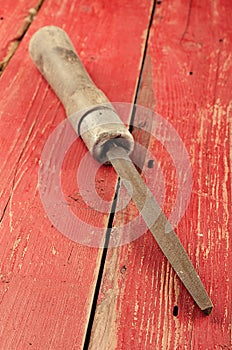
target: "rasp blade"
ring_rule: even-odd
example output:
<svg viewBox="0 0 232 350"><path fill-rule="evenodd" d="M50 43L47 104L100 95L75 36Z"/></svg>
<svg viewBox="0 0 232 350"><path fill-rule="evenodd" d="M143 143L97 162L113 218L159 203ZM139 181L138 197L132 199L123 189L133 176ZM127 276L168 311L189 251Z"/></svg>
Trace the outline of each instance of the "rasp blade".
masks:
<svg viewBox="0 0 232 350"><path fill-rule="evenodd" d="M142 179L131 160L124 149L112 143L107 153L108 158L111 163L124 184L127 190L131 193L132 199L136 206L139 210L144 220L159 246L184 285L202 311L207 315L209 315L213 307L213 305L201 281L186 252L179 239L172 228L153 195Z"/></svg>

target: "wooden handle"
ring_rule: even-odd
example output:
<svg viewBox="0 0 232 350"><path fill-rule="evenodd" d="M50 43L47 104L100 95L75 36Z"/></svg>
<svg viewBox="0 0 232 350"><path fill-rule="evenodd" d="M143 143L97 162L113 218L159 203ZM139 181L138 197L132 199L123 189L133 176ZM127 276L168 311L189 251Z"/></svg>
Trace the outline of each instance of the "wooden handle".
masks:
<svg viewBox="0 0 232 350"><path fill-rule="evenodd" d="M29 51L32 58L41 72L52 87L62 102L68 116L80 110L85 110L95 105L99 104L110 103L102 91L97 88L89 76L81 62L66 32L59 28L54 26L46 26L37 31L31 39L29 47Z"/></svg>
<svg viewBox="0 0 232 350"><path fill-rule="evenodd" d="M107 161L106 153L111 140L126 149L128 154L133 150L134 143L133 137L122 122L107 98L102 91L97 88L89 76L81 62L67 34L60 28L53 26L48 26L40 29L35 33L30 42L29 49L30 54L33 60L41 72L52 87L62 102L68 116L74 128L81 136L83 140L96 160L103 162Z"/></svg>

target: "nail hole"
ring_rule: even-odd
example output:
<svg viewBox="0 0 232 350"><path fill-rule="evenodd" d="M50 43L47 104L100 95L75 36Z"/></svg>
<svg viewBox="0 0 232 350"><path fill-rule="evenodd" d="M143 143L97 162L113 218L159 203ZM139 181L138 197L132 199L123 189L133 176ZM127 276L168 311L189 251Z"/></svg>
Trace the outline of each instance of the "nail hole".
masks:
<svg viewBox="0 0 232 350"><path fill-rule="evenodd" d="M153 168L154 159L153 161L152 159L148 161L148 166L147 164L148 168Z"/></svg>
<svg viewBox="0 0 232 350"><path fill-rule="evenodd" d="M1 20L3 20L5 18L1 16L0 19Z"/></svg>
<svg viewBox="0 0 232 350"><path fill-rule="evenodd" d="M191 71L190 70L189 75L193 75L193 72Z"/></svg>
<svg viewBox="0 0 232 350"><path fill-rule="evenodd" d="M157 3L159 6L162 2L163 1L157 1Z"/></svg>
<svg viewBox="0 0 232 350"><path fill-rule="evenodd" d="M120 271L122 275L123 274L126 272L127 268L125 265L123 265Z"/></svg>
<svg viewBox="0 0 232 350"><path fill-rule="evenodd" d="M177 317L178 315L178 307L176 304L173 309L173 316Z"/></svg>
<svg viewBox="0 0 232 350"><path fill-rule="evenodd" d="M221 38L220 37L219 42L223 42L223 39Z"/></svg>

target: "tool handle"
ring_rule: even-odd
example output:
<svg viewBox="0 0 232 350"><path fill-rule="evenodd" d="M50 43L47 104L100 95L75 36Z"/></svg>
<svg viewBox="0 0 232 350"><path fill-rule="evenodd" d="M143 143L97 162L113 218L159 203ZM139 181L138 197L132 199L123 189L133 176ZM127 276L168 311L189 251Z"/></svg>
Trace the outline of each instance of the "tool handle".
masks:
<svg viewBox="0 0 232 350"><path fill-rule="evenodd" d="M81 136L95 159L101 162L106 162L107 158L106 154L108 149L109 141L114 139L118 145L122 146L127 150L128 154L132 151L134 144L133 138L118 116L107 98L103 92L97 88L86 71L77 54L74 47L65 31L55 26L47 26L38 30L33 36L29 45L29 51L32 58L40 71L52 87L61 101L71 122L75 129Z"/></svg>
<svg viewBox="0 0 232 350"><path fill-rule="evenodd" d="M49 83L61 101L66 111L66 114L69 116L79 110L85 109L98 104L110 103L102 91L96 87L85 69L78 56L73 45L65 31L58 27L52 26L46 26L38 30L31 39L29 46L30 55L40 71Z"/></svg>

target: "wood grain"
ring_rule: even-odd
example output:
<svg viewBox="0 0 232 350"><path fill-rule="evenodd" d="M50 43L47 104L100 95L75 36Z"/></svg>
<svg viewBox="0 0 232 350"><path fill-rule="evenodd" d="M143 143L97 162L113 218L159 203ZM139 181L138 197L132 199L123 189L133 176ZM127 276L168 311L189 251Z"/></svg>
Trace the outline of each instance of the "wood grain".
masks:
<svg viewBox="0 0 232 350"><path fill-rule="evenodd" d="M168 1L157 2L149 43L149 52L152 58L152 85L156 104L155 109L173 125L181 137L188 151L193 170L193 186L191 200L188 208L176 231L212 298L215 307L209 318L202 315L174 273L149 232L130 244L119 248L109 249L92 332L90 349L179 349L232 349L231 328L231 238L229 234L231 227L231 155L230 151L231 133L231 81L232 63L231 56L232 36L230 16L230 1L190 0ZM159 143L151 138L149 150L160 163L166 182L166 200L164 211L169 213L173 206L177 189L176 176L172 161ZM131 205L127 210L115 215L114 226L123 225L136 215ZM147 78L145 74L142 81L142 86L147 84ZM155 100L151 98L147 105L151 108ZM146 158L143 172L149 162ZM155 182L152 190L157 191Z"/></svg>
<svg viewBox="0 0 232 350"><path fill-rule="evenodd" d="M4 69L11 58L14 54L18 47L24 35L33 21L43 1L44 0L32 0L18 1L11 0L7 1L1 1L0 8L0 40L1 44L0 53L0 75Z"/></svg>
<svg viewBox="0 0 232 350"><path fill-rule="evenodd" d="M0 347L5 350L36 349L81 349L83 345L102 254L102 250L80 245L65 238L50 222L41 204L38 188L38 170L41 153L50 134L65 118L64 110L52 91L35 67L28 54L28 43L33 33L41 26L51 24L60 26L68 32L82 59L94 81L107 95L111 101L132 101L139 72L146 33L150 16L151 2L143 1L130 2L125 0L112 2L84 0L59 2L52 0L46 0L21 44L19 48L3 73L0 82L1 95L0 118L0 132L1 146L0 151L1 201L0 272ZM94 226L107 227L108 213L99 214L76 199L80 198L76 181L77 167L86 150L82 142L78 140L73 145L64 160L62 178L66 203L62 204L76 212L83 222L88 221ZM97 191L107 200L111 201L114 195L116 180L115 172L109 168L100 168L96 178ZM90 159L87 172L91 172L93 164Z"/></svg>

